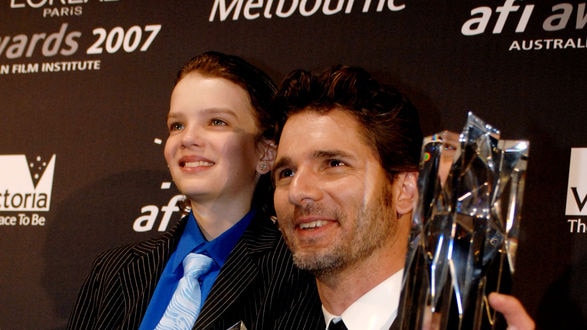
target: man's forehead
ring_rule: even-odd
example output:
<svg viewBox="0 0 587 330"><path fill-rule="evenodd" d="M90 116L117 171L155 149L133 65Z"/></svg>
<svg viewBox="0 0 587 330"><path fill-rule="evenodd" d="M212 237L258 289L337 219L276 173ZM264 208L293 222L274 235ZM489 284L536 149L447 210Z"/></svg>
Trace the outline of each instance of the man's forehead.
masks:
<svg viewBox="0 0 587 330"><path fill-rule="evenodd" d="M321 112L309 110L305 110L290 116L285 125L282 133L278 149L278 157L283 156L287 157L295 155L311 158L325 158L336 156L350 156L357 151L364 152L366 147L371 151L375 151L365 140L360 129L360 125L356 119L346 111L335 108L327 112Z"/></svg>
<svg viewBox="0 0 587 330"><path fill-rule="evenodd" d="M284 130L291 126L295 126L297 131L306 131L311 134L315 129L320 127L324 130L332 129L334 133L338 129L343 129L348 132L357 134L359 131L360 125L357 119L347 110L337 107L324 110L318 110L311 108L304 109L289 116L284 125ZM283 131L281 138L284 138Z"/></svg>
<svg viewBox="0 0 587 330"><path fill-rule="evenodd" d="M304 145L308 143L326 145L333 144L337 141L332 139L348 136L353 136L358 134L358 125L354 118L342 112L334 110L327 113L321 113L314 111L305 111L296 113L290 116L286 122L282 131L280 141L288 143L299 142Z"/></svg>

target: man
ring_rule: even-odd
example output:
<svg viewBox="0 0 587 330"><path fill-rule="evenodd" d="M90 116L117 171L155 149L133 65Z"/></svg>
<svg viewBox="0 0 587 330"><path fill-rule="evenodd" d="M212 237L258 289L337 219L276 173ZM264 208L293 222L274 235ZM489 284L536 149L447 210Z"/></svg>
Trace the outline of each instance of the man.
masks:
<svg viewBox="0 0 587 330"><path fill-rule="evenodd" d="M276 189L274 199L278 222L297 266L314 273L321 301L325 324L345 329L386 329L399 326L396 320L412 210L417 197L417 174L422 136L416 110L400 93L381 85L362 69L349 67L335 67L318 77L301 70L292 72L284 82L276 97L276 108L283 113L280 125L281 133L273 175ZM523 329L533 328L533 323L515 298L501 295L493 295L490 300L495 308L504 313L512 328Z"/></svg>

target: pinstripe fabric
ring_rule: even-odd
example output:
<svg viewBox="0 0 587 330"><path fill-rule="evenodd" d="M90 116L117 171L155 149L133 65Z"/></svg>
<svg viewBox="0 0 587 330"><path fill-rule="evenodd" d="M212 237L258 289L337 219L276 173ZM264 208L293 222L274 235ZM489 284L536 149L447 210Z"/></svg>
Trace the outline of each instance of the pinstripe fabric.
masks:
<svg viewBox="0 0 587 330"><path fill-rule="evenodd" d="M400 323L397 318L396 318L392 324L391 325L389 329L390 330L399 330L400 328Z"/></svg>
<svg viewBox="0 0 587 330"><path fill-rule="evenodd" d="M224 330L241 320L248 329L324 329L324 322L313 277L293 266L290 253L274 224L266 217L258 215L251 223L231 253L218 276L195 324L194 329L215 329ZM176 227L158 238L106 251L96 259L91 273L82 287L68 324L68 329L137 329L141 321L165 265L177 243L185 224L185 217Z"/></svg>

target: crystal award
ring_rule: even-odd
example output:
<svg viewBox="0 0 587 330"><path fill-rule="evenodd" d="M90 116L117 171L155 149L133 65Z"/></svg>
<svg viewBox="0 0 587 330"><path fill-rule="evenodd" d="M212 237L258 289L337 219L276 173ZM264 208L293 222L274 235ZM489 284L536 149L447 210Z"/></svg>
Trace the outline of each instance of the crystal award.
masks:
<svg viewBox="0 0 587 330"><path fill-rule="evenodd" d="M529 142L521 140L500 140L500 132L469 112L466 124L461 134L446 131L424 138L418 179L419 199L414 211L404 274L400 306L398 314L402 329L505 329L503 322L495 311L490 308L487 298L490 292L509 293L514 272Z"/></svg>

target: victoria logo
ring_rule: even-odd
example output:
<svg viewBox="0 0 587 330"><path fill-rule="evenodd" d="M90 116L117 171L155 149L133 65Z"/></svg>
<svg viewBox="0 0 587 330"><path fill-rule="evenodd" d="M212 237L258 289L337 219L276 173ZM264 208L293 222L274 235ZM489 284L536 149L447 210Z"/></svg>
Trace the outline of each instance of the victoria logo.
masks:
<svg viewBox="0 0 587 330"><path fill-rule="evenodd" d="M565 214L568 216L583 216L587 215L587 148L572 148L571 151L568 186L567 195L566 210Z"/></svg>
<svg viewBox="0 0 587 330"><path fill-rule="evenodd" d="M570 233L587 233L587 152L587 148L572 148L571 152L568 184L567 193L566 210L565 214Z"/></svg>
<svg viewBox="0 0 587 330"><path fill-rule="evenodd" d="M41 156L36 156L30 159L25 155L0 155L0 211L28 211L45 212L50 210L50 205L55 165L56 159L56 155L54 154L48 158Z"/></svg>

